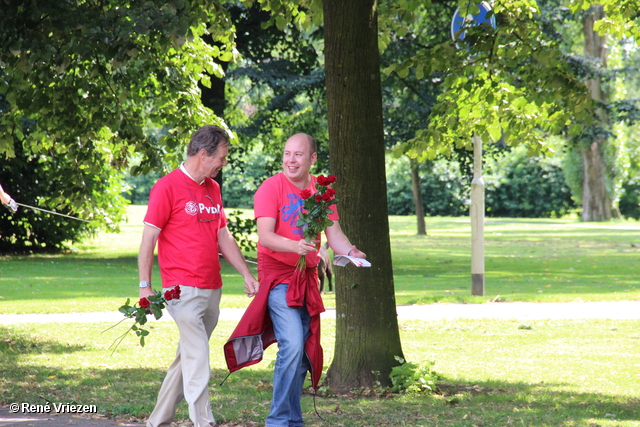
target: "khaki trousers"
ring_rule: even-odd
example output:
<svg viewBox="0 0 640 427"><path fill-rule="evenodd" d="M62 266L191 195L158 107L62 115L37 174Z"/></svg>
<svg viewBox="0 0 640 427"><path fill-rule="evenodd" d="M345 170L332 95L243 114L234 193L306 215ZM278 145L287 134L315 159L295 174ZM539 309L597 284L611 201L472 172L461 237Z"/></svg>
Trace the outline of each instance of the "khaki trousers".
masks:
<svg viewBox="0 0 640 427"><path fill-rule="evenodd" d="M209 339L218 321L220 310L221 289L203 289L187 286L181 286L181 299L169 301L167 305L167 309L179 328L180 336L176 357L169 368L158 395L156 406L147 423L147 427L160 427L169 426L174 419L177 405L184 398L188 405L189 415L195 427L204 427L215 426L215 421L211 409L208 387L211 371L209 357Z"/></svg>

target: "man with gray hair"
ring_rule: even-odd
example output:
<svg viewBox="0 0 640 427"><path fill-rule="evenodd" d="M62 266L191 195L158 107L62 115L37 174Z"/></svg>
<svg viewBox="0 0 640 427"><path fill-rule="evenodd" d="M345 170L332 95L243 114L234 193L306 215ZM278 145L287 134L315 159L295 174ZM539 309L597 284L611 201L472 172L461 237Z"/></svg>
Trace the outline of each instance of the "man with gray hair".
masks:
<svg viewBox="0 0 640 427"><path fill-rule="evenodd" d="M177 404L184 398L188 403L190 417L195 427L214 426L215 422L211 409L208 387L210 376L209 339L218 321L222 282L220 272L219 251L244 278L246 294L251 297L257 293L259 284L250 271L233 237L228 229L219 186L213 179L227 163L229 135L218 126L205 125L192 136L187 149L187 158L180 167L159 180L151 190L138 260L141 298L153 295L151 279L155 245L158 244L158 256L163 290L168 290L180 285L180 298L168 301L167 309L179 328L180 335L176 357L170 366L159 393L156 406L147 423L148 427L169 426L174 418Z"/></svg>

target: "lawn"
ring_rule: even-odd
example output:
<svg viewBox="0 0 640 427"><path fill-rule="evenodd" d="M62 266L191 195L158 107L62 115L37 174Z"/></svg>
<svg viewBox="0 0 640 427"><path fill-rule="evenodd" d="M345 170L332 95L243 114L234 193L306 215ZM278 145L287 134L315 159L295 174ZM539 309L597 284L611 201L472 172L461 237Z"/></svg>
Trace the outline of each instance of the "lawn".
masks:
<svg viewBox="0 0 640 427"><path fill-rule="evenodd" d="M404 355L409 362L435 361L434 369L442 376L434 395L393 395L381 389L355 390L347 395L334 395L323 387L315 403L323 421L314 414L314 400L308 393L302 398L307 426L502 426L623 427L640 426L640 336L638 320L530 320L526 321L498 320L401 321L399 325ZM416 236L414 217L390 217L396 298L399 304L446 302L525 301L607 301L640 299L637 261L640 242L640 224L635 222L581 223L575 220L486 219L486 297L470 296L470 225L466 218L428 218L428 236ZM100 412L112 417L146 417L152 409L161 381L175 353L177 329L172 322L150 322L147 346L140 348L134 336L127 337L113 356L107 348L123 329L104 331L111 323L55 323L0 326L0 403L25 402L42 405L46 399L56 403L96 404ZM142 208L133 206L120 235L102 234L67 254L0 258L0 313L88 312L115 310L128 297L137 297L136 254L140 239ZM268 350L264 362L235 373L220 386L227 373L221 350L236 322L221 321L211 340L213 377L211 383L213 411L222 426L261 426L268 411L275 346ZM237 275L225 264L223 307L244 307L248 303ZM325 320L322 333L326 370L333 357L335 321ZM186 404L179 407L178 419L187 419ZM334 305L332 293L324 296L328 306Z"/></svg>
<svg viewBox="0 0 640 427"><path fill-rule="evenodd" d="M391 239L397 304L424 304L436 302L462 302L479 303L491 300L552 302L640 300L640 267L637 261L640 251L640 223L627 221L596 224L582 223L573 219L487 219L485 227L485 297L471 297L470 262L470 223L468 218L428 218L428 236L415 235L415 217L390 217ZM137 253L140 241L144 207L132 206L119 234L101 234L96 238L75 247L70 254L0 257L0 313L38 313L93 312L116 310L126 297L137 297ZM223 262L224 297L222 307L245 307L248 303L240 278L228 263ZM335 305L334 294L327 294L325 304L330 307ZM160 281L157 266L154 275L156 285Z"/></svg>

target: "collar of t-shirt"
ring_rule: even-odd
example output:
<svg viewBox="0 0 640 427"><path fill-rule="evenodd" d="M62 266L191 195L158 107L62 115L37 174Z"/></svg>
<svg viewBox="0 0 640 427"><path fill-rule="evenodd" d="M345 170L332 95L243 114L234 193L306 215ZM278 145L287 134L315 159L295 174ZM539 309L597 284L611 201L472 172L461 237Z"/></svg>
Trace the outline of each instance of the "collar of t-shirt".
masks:
<svg viewBox="0 0 640 427"><path fill-rule="evenodd" d="M195 182L195 180L189 173L186 169L184 165L184 162L182 162L180 166L180 170L184 173ZM199 183L199 185L202 185L205 181L206 178Z"/></svg>

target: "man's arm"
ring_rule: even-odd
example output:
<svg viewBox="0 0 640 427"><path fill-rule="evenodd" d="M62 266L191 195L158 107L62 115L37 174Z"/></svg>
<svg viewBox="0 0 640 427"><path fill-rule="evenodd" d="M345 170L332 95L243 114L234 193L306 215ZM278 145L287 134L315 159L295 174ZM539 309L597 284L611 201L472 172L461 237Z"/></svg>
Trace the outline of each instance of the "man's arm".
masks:
<svg viewBox="0 0 640 427"><path fill-rule="evenodd" d="M251 272L235 240L226 226L218 231L218 248L226 260L243 276L245 284L245 293L250 297L255 296L259 290L260 284L255 278Z"/></svg>
<svg viewBox="0 0 640 427"><path fill-rule="evenodd" d="M5 205L9 204L11 200L11 197L6 193L4 191L1 185L0 186L0 202Z"/></svg>
<svg viewBox="0 0 640 427"><path fill-rule="evenodd" d="M0 186L0 201L7 209L13 213L17 212L18 208L18 206L14 200L13 200L9 194L5 193L1 185Z"/></svg>
<svg viewBox="0 0 640 427"><path fill-rule="evenodd" d="M143 230L142 240L138 258L139 280L151 283L152 270L154 259L154 253L156 244L161 230L145 223ZM144 288L140 288L140 298L150 296L154 294L153 287L149 286Z"/></svg>
<svg viewBox="0 0 640 427"><path fill-rule="evenodd" d="M330 248L331 247L335 254L352 256L358 258L366 258L366 254L356 248L356 246L351 244L351 243L347 237L343 232L338 221L334 221L334 224L326 229L325 232Z"/></svg>
<svg viewBox="0 0 640 427"><path fill-rule="evenodd" d="M276 222L275 218L267 217L259 217L257 220L258 236L261 245L276 252L289 252L296 253L302 256L306 255L310 252L317 250L314 244L307 244L304 239L298 240L293 240L279 235L275 233L275 226Z"/></svg>

